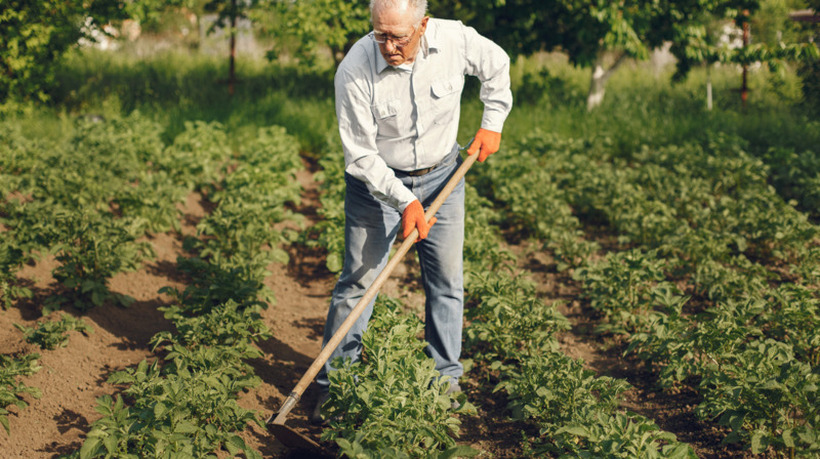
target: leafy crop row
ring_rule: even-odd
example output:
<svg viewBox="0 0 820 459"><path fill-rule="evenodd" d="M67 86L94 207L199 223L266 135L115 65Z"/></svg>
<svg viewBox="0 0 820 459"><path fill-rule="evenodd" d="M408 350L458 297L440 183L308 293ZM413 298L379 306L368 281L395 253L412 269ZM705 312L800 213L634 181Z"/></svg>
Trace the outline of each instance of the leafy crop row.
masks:
<svg viewBox="0 0 820 459"><path fill-rule="evenodd" d="M273 225L293 216L283 208L299 199L299 186L294 179L296 171L301 168L296 142L282 128L260 128L253 140L242 145L240 152L218 168L203 167L186 177L210 197L217 207L197 225L200 238L190 238L185 245L192 255L178 259L178 267L190 275L190 284L183 291L167 287L163 290L174 298L173 304L162 309L177 331L157 333L151 340L153 347L164 351L164 363L143 361L137 367L114 373L108 382L127 386L120 397L100 397L97 410L104 416L94 422L85 442L76 454L81 458L102 457L216 457L213 453L223 448L234 455L242 451L246 457L262 457L237 434L250 423L264 424L259 415L238 405L238 394L261 383L246 360L261 357L261 351L253 344L271 336L259 313L273 298L263 281L268 274L265 267L274 260L282 260L284 253L277 246L287 238ZM217 145L199 145L203 151L227 151L221 126L212 123L210 135L198 138L214 141ZM208 186L205 180L221 178Z"/></svg>
<svg viewBox="0 0 820 459"><path fill-rule="evenodd" d="M350 457L394 458L471 456L476 453L470 447L456 445L460 423L450 410L453 401L458 400L461 406L456 412L467 413L473 410L463 395L445 395L448 384L439 382L434 362L422 351L427 344L417 338L423 326L418 318L407 312L402 312L399 301L379 296L367 331L363 337L363 355L361 360L334 363L338 371L331 373L331 388L329 401L323 406L331 425L323 432L322 440L333 441L340 447L340 454ZM315 178L321 182L320 209L322 220L304 233L302 241L310 246L318 246L327 251L327 268L335 273L341 270L344 250L344 164L338 139L334 136L329 139L326 151L320 161L321 170Z"/></svg>
<svg viewBox="0 0 820 459"><path fill-rule="evenodd" d="M78 319L72 316L60 312L60 320L41 321L36 327L26 327L18 324L14 324L16 328L23 332L24 338L28 343L38 345L41 349L52 350L66 346L68 341L67 333L70 331L78 331L86 335L93 333L93 328L82 319Z"/></svg>
<svg viewBox="0 0 820 459"><path fill-rule="evenodd" d="M620 454L653 455L663 454L674 457L691 457L691 448L676 442L673 435L660 431L654 423L638 415L615 412L619 395L628 386L622 381L594 377L582 364L559 353L555 333L568 327L566 319L552 307L546 305L536 298L534 287L511 270L514 255L501 248L500 237L494 226L499 219L488 200L479 196L474 187L467 186L468 206L465 243L465 281L472 307L468 309L467 343L473 358L501 380L496 390L507 392L514 415L540 426L542 434L535 446L536 451L615 458ZM364 346L365 362L346 367L334 376L328 414L344 414L324 436L339 443L343 454L369 457L389 451L400 457L419 457L418 446L429 447L430 436L423 441L411 434L419 426L428 425L430 414L420 417L412 407L406 410L404 392L396 389L397 385L416 380L418 366L408 364L405 355L416 347L403 343L404 350L384 352L391 344L395 329L383 326L384 317L397 320L389 305L381 304L385 317L374 316L376 330ZM343 211L340 204L344 190L341 180L341 158L328 155L320 161L325 168L322 200L326 217L317 242L328 250L329 268L336 265L330 258L340 256L343 248ZM575 230L574 236L561 239L567 266L575 264L596 246L580 239L580 224L568 211L561 222L541 229L552 234L563 234L568 227ZM435 399L436 388L418 387L414 391L429 403ZM400 329L413 328L405 320L390 325ZM514 194L526 188L525 182L521 188L510 187L502 193ZM438 421L439 428L446 428L450 423ZM540 203L533 201L529 206L538 207ZM431 436L434 427L426 427Z"/></svg>
<svg viewBox="0 0 820 459"><path fill-rule="evenodd" d="M568 320L556 310L555 305L547 305L537 298L534 285L520 272L515 271L512 259L500 249L500 235L492 230L494 221L499 221L499 214L488 208L489 202L478 195L474 188L468 187L467 232L465 254L469 254L465 271L467 280L466 286L471 307L466 311L470 324L466 330L468 349L489 377L499 380L494 390L506 392L513 418L531 422L539 428L539 437L530 445L525 444L528 453L533 455L556 454L577 457L694 457L690 446L678 442L673 434L661 431L654 422L640 415L617 411L621 395L629 386L625 381L596 376L593 372L584 368L582 361L572 359L560 352L556 334L569 328ZM565 227L573 235L561 240L574 247L587 245L576 233L577 224L565 214L565 220L554 226L547 224L539 229L555 234L559 227ZM564 258L566 263L576 263L575 258Z"/></svg>
<svg viewBox="0 0 820 459"><path fill-rule="evenodd" d="M111 300L126 305L133 299L109 291L108 281L114 274L138 268L145 259L152 256L151 245L141 239L147 232L161 232L179 228L179 204L183 203L189 192L217 179L230 152L224 132L202 122L186 124L186 130L167 148L160 139L162 129L158 124L135 112L127 117L96 122L80 119L64 138L28 139L15 124L5 124L0 130L0 142L9 145L9 153L0 157L0 183L3 183L0 216L6 229L0 251L0 266L4 267L0 285L3 303L6 308L16 299L30 296L31 292L14 275L26 261L46 253L52 253L60 264L52 273L65 291L49 298L43 310L44 314L56 309L66 302L82 310Z"/></svg>
<svg viewBox="0 0 820 459"><path fill-rule="evenodd" d="M772 446L779 452L812 456L818 449L817 403L818 309L817 291L807 286L816 283L818 262L817 229L768 185L768 169L758 160L745 154L736 139L716 137L704 143L641 150L626 158L612 158L605 142L563 141L538 132L518 145L526 167L509 160L502 167L505 173L493 175L493 190L518 211L533 197L501 194L507 180L515 181L537 169L544 171L542 179L560 190L559 200L589 229L602 227L616 235L618 250L584 259L573 273L589 306L603 321L598 330L624 334L630 343L628 350L657 368L661 384L694 384L703 398L697 412L703 419L713 419L731 430L726 442L743 442L757 454ZM532 205L523 219L532 222L552 221L554 214ZM526 226L538 238L546 240L550 235L531 223Z"/></svg>
<svg viewBox="0 0 820 459"><path fill-rule="evenodd" d="M325 407L331 425L323 432L322 439L336 442L340 448L340 454L350 457L395 458L423 457L430 458L450 458L476 455L476 451L469 447L456 445L460 422L453 414L475 412L463 394L459 394L460 405L456 411L451 410L453 398L445 393L449 383L439 381L440 376L432 359L424 353L425 343L417 338L423 330L423 323L414 315L403 312L401 302L379 297L370 322L362 340L364 350L362 359L356 362L336 362L338 371L330 373L331 385L331 396Z"/></svg>
<svg viewBox="0 0 820 459"><path fill-rule="evenodd" d="M345 220L344 205L345 190L344 171L344 158L340 141L336 135L329 137L326 150L319 161L320 170L313 178L320 183L320 206L317 213L322 219L305 233L303 242L309 246L317 246L323 248L326 252L326 266L331 272L338 273L342 269L344 254L344 224Z"/></svg>
<svg viewBox="0 0 820 459"><path fill-rule="evenodd" d="M610 329L630 330L628 351L645 360L658 371L659 381L664 387L684 383L695 385L703 399L696 412L704 419L714 419L732 431L725 441L746 443L756 454L772 446L781 451L811 456L817 452L817 388L820 383L816 370L818 307L812 292L798 286L785 284L761 296L747 291L694 314L684 314L689 299L668 284L643 282L619 290L617 296L629 295L628 290L647 292L636 301L634 311L622 310L619 319L610 318ZM586 291L590 297L601 298L593 292ZM589 285L590 277L585 277L585 286ZM609 263L613 256L598 264ZM637 276L647 276L636 269ZM593 265L590 270L597 270L599 265Z"/></svg>

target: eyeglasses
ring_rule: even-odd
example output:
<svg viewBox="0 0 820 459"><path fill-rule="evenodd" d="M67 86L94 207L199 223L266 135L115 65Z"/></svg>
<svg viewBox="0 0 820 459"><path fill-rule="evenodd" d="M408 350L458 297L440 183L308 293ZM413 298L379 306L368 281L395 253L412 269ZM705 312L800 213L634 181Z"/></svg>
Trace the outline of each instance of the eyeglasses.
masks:
<svg viewBox="0 0 820 459"><path fill-rule="evenodd" d="M373 37L376 42L381 44L385 43L389 40L395 47L400 48L404 47L410 44L416 32L416 27L413 27L413 33L400 37L392 36L388 34L380 32L373 31Z"/></svg>

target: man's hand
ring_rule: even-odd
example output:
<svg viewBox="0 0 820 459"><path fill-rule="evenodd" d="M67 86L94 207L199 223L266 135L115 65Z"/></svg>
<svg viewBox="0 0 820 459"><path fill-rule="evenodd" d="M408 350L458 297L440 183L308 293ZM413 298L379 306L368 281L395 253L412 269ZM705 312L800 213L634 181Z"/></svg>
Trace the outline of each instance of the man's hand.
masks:
<svg viewBox="0 0 820 459"><path fill-rule="evenodd" d="M496 132L480 128L477 132L472 143L467 151L469 155L479 153L478 161L483 162L492 154L498 151L500 147L501 137L501 133Z"/></svg>
<svg viewBox="0 0 820 459"><path fill-rule="evenodd" d="M415 200L406 207L402 215L402 220L403 238L406 239L412 232L414 228L418 228L419 235L415 242L418 242L427 237L429 230L437 220L434 216L428 225L425 219L424 210L419 200Z"/></svg>

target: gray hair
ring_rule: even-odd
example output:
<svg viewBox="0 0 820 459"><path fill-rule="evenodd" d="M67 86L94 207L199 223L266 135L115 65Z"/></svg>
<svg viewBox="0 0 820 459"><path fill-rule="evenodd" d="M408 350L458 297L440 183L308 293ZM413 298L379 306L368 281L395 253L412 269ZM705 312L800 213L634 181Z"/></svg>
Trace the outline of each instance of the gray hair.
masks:
<svg viewBox="0 0 820 459"><path fill-rule="evenodd" d="M408 8L413 10L414 23L418 24L425 16L427 12L427 0L370 0L371 22L372 20L373 13L376 9L389 8L398 8L405 5L405 3Z"/></svg>

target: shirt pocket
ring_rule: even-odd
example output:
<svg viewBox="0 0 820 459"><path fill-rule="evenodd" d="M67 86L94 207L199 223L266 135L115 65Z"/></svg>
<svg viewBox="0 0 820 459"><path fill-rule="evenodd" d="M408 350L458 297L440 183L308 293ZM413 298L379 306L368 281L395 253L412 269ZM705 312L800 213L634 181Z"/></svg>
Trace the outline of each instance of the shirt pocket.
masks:
<svg viewBox="0 0 820 459"><path fill-rule="evenodd" d="M435 124L446 124L454 120L454 116L458 109L460 104L460 96L463 88L464 80L463 75L456 75L452 77L436 81L431 84L432 101L434 120Z"/></svg>
<svg viewBox="0 0 820 459"><path fill-rule="evenodd" d="M399 107L399 103L398 99L393 99L371 105L372 111L375 118L378 129L377 136L395 136L399 135L399 124L398 119Z"/></svg>

